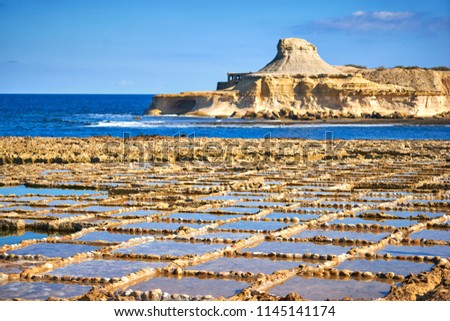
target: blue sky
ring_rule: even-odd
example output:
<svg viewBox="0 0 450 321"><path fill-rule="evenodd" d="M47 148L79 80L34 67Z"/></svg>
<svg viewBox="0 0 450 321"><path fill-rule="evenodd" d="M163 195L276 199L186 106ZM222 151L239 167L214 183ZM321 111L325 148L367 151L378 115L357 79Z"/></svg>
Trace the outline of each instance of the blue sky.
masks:
<svg viewBox="0 0 450 321"><path fill-rule="evenodd" d="M277 39L288 37L304 38L317 46L320 55L330 64L339 65L351 63L365 65L370 67L403 65L436 66L450 66L450 1L446 0L385 0L275 1L271 0L183 1L167 0L163 1L115 0L106 1L90 0L0 0L0 93L174 93L182 91L215 89L216 82L225 79L227 71L255 71L261 68L275 56Z"/></svg>

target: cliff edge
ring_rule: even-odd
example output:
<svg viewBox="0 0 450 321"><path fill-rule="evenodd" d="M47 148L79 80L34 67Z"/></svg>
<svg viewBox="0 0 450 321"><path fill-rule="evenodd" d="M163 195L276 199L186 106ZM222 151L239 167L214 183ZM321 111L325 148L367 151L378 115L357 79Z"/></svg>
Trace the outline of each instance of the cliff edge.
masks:
<svg viewBox="0 0 450 321"><path fill-rule="evenodd" d="M415 68L369 69L341 66L331 66L320 57L315 46L303 39L289 38L279 40L275 58L260 70L254 73L231 75L222 90L199 92L186 92L178 94L165 94L155 95L151 104L145 114L187 114L205 116L219 116L306 119L351 117L394 118L434 117L450 115L450 72Z"/></svg>

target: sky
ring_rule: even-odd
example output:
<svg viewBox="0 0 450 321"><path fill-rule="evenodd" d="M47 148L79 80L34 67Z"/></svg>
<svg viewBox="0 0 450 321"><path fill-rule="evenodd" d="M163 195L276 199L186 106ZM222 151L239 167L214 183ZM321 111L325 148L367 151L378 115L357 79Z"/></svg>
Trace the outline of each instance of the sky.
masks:
<svg viewBox="0 0 450 321"><path fill-rule="evenodd" d="M217 82L226 80L226 73L230 71L239 72L257 71L266 65L276 55L276 44L280 38L295 37L304 39L315 44L321 57L332 65L356 64L371 67L392 67L397 65L430 67L437 66L450 66L450 0L444 0L338 0L307 1L297 0L229 0L225 1L127 0L0 0L0 93L75 93L138 94L174 93L185 91L214 90Z"/></svg>

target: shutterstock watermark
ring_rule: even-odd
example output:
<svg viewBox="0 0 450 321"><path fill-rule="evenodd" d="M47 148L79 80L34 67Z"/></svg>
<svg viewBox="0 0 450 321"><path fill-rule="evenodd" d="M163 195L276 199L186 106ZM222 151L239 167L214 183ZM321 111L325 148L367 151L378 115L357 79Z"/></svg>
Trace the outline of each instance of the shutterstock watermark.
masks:
<svg viewBox="0 0 450 321"><path fill-rule="evenodd" d="M314 140L279 138L272 138L270 131L261 139L198 138L193 133L187 134L178 134L171 137L154 137L148 138L140 136L132 137L130 133L124 133L121 141L114 141L106 143L103 147L103 153L113 162L133 163L139 166L160 165L171 163L189 163L202 164L208 167L237 167L258 168L262 166L272 166L281 165L286 166L313 165L325 161L335 160L347 142L343 140L334 141L332 132L326 132L323 141Z"/></svg>

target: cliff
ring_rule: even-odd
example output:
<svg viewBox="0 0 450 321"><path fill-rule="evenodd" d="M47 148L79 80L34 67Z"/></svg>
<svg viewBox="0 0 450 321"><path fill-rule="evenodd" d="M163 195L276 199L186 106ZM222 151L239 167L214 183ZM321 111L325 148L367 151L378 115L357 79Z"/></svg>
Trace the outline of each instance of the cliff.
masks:
<svg viewBox="0 0 450 321"><path fill-rule="evenodd" d="M178 94L167 94L155 95L146 113L151 114L189 114L207 116L222 116L306 119L352 117L400 118L407 117L433 117L450 113L450 71L437 71L419 68L367 69L330 65L321 59L315 46L302 39L289 38L279 40L276 57L258 72L246 74L234 86L222 90L202 92L186 92Z"/></svg>

